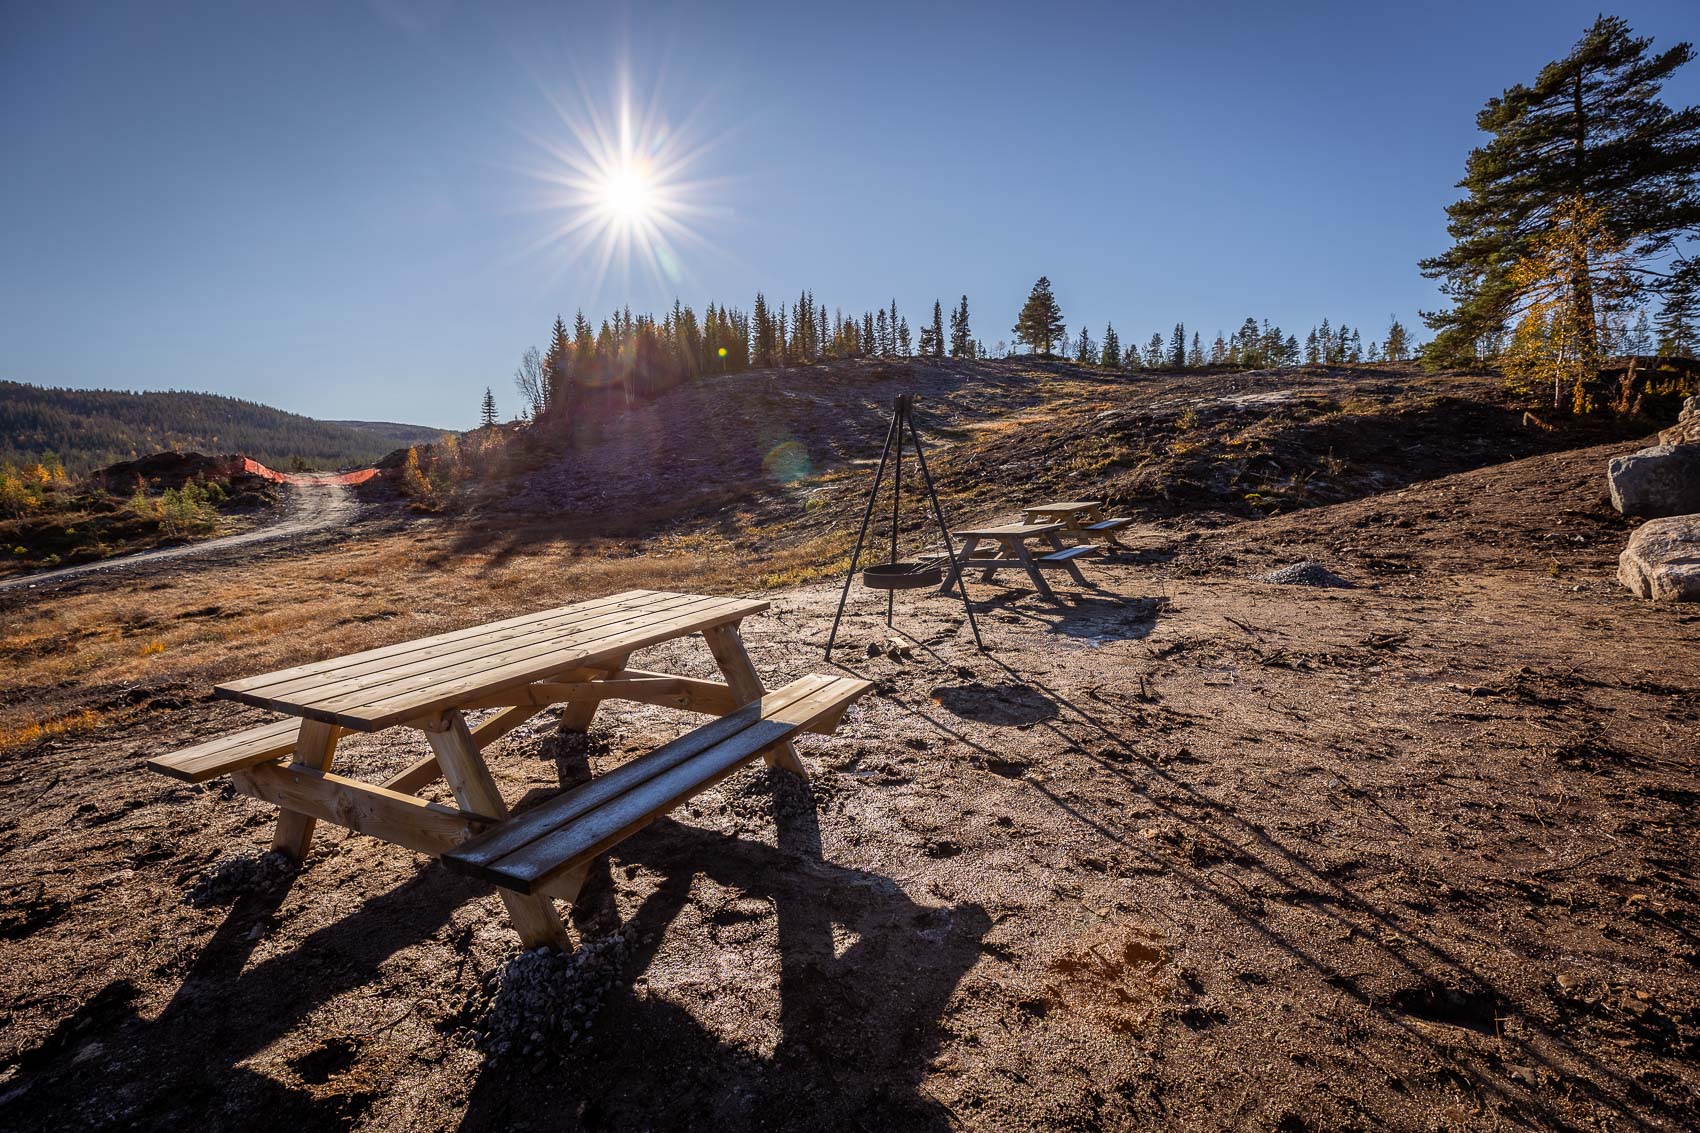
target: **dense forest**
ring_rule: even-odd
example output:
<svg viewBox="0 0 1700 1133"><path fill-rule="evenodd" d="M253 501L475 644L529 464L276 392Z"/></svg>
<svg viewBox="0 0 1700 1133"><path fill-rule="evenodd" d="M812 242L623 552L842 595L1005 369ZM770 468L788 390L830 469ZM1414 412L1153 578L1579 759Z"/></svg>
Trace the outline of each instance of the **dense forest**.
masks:
<svg viewBox="0 0 1700 1133"><path fill-rule="evenodd" d="M439 431L416 426L369 422L327 422L289 413L259 404L213 394L63 389L0 381L0 464L31 465L55 456L72 475L158 451L176 449L209 453L240 453L272 466L328 468L370 463L401 446L437 438Z"/></svg>

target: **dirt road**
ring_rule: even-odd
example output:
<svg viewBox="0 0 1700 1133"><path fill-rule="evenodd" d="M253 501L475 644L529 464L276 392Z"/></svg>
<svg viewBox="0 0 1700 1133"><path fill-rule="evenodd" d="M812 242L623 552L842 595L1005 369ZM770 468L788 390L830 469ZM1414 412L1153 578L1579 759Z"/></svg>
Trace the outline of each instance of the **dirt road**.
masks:
<svg viewBox="0 0 1700 1133"><path fill-rule="evenodd" d="M323 479L303 477L283 486L288 493L282 515L277 522L250 531L191 544L177 546L42 572L0 582L0 590L24 588L95 572L121 570L220 551L251 544L298 537L346 524L357 514L359 505L348 487L327 476Z"/></svg>

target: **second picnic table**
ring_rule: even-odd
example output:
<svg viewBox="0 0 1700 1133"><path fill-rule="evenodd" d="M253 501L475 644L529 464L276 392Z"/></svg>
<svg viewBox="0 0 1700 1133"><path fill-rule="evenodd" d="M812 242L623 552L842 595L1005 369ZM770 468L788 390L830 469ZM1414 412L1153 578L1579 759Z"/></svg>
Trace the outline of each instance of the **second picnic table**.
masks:
<svg viewBox="0 0 1700 1133"><path fill-rule="evenodd" d="M1022 508L1024 519L1027 524L1061 523L1069 534L1081 539L1100 538L1118 548L1123 548L1115 533L1133 522L1129 517L1104 517L1104 504L1100 501L1069 500L1049 502Z"/></svg>
<svg viewBox="0 0 1700 1133"><path fill-rule="evenodd" d="M1023 523L955 530L953 536L965 541L952 560L946 559L946 573L939 592L949 594L961 581L962 571L981 570L983 582L991 582L999 569L1021 568L1028 574L1039 594L1047 598L1055 598L1054 593L1041 572L1046 568L1064 568L1080 585L1089 585L1074 560L1097 549L1090 546L1067 547L1059 536L1066 526L1060 522L1032 524ZM1051 550L1035 556L1026 545L1029 539L1041 539ZM999 549L993 555L976 557L975 552L985 542L996 543Z"/></svg>

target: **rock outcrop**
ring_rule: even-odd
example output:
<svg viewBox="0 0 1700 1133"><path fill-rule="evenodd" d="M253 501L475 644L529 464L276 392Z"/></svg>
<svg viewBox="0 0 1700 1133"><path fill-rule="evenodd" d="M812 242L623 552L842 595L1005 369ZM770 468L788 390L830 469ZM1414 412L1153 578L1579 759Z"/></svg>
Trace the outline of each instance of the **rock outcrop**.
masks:
<svg viewBox="0 0 1700 1133"><path fill-rule="evenodd" d="M1700 601L1700 513L1652 520L1634 531L1627 547L1619 556L1618 580L1639 597L1662 601Z"/></svg>
<svg viewBox="0 0 1700 1133"><path fill-rule="evenodd" d="M1676 425L1659 433L1660 444L1668 445L1700 443L1700 394L1686 399Z"/></svg>
<svg viewBox="0 0 1700 1133"><path fill-rule="evenodd" d="M1613 458L1608 467L1608 478L1612 505L1623 514L1649 518L1659 518L1700 513L1700 444L1661 444L1629 455Z"/></svg>

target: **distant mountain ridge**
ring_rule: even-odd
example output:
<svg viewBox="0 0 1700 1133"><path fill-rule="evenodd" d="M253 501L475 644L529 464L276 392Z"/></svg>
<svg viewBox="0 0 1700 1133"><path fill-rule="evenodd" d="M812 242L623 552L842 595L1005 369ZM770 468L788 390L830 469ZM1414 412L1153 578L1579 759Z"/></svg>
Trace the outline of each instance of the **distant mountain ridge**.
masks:
<svg viewBox="0 0 1700 1133"><path fill-rule="evenodd" d="M384 438L391 442L392 448L436 442L447 432L453 431L423 426L392 422L348 420L332 420L324 423L342 426Z"/></svg>
<svg viewBox="0 0 1700 1133"><path fill-rule="evenodd" d="M29 464L55 454L73 474L160 451L183 450L212 454L237 452L284 471L300 463L313 468L337 468L368 464L399 447L438 439L445 431L402 423L318 420L257 403L215 394L172 391L157 392L69 389L0 381L0 462Z"/></svg>

